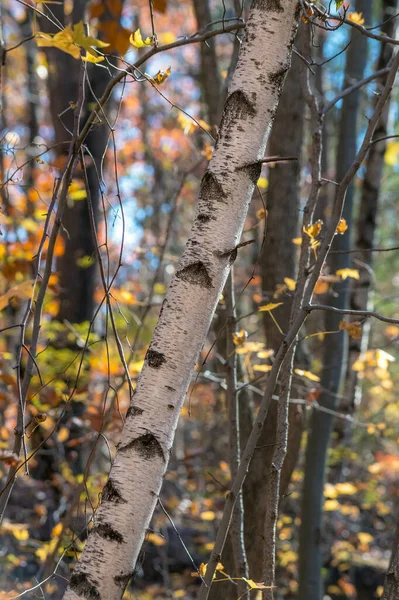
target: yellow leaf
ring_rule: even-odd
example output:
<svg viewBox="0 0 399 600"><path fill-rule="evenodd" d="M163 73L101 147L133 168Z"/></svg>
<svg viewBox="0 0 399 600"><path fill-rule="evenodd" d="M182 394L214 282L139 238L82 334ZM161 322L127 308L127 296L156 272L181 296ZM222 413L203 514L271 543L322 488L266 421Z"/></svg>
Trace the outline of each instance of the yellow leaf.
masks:
<svg viewBox="0 0 399 600"><path fill-rule="evenodd" d="M359 276L359 272L357 269L343 268L345 269L340 269L336 271L336 275L340 276L344 281L348 278L353 278L359 280L360 274Z"/></svg>
<svg viewBox="0 0 399 600"><path fill-rule="evenodd" d="M232 336L233 338L233 342L235 346L242 346L245 342L248 336L248 332L243 329L237 332L233 332Z"/></svg>
<svg viewBox="0 0 399 600"><path fill-rule="evenodd" d="M17 540L24 541L29 539L29 533L27 529L23 529L19 530L17 529L12 532L14 536Z"/></svg>
<svg viewBox="0 0 399 600"><path fill-rule="evenodd" d="M295 373L300 376L306 377L308 379L312 381L319 382L321 378L314 374L309 371L305 371L300 369L295 369Z"/></svg>
<svg viewBox="0 0 399 600"><path fill-rule="evenodd" d="M137 29L130 37L130 43L137 48L145 47L148 46L152 45L153 41L152 38L148 37L144 40L143 41L142 35L140 29Z"/></svg>
<svg viewBox="0 0 399 600"><path fill-rule="evenodd" d="M58 524L53 527L52 532L52 537L58 537L61 533L63 529L63 525L60 521Z"/></svg>
<svg viewBox="0 0 399 600"><path fill-rule="evenodd" d="M385 155L384 160L385 158L385 163L391 166L395 166L398 160L399 152L399 141L391 141L387 143Z"/></svg>
<svg viewBox="0 0 399 600"><path fill-rule="evenodd" d="M304 225L303 229L304 233L305 233L312 239L316 238L319 235L323 225L323 221L319 219L316 223L308 225L306 228Z"/></svg>
<svg viewBox="0 0 399 600"><path fill-rule="evenodd" d="M69 198L74 201L77 201L85 199L87 196L86 190L84 189L80 189L75 191L69 192L68 193Z"/></svg>
<svg viewBox="0 0 399 600"><path fill-rule="evenodd" d="M282 302L278 303L270 303L266 305L259 307L258 311L259 310L261 312L271 311L275 309L277 307L283 304Z"/></svg>
<svg viewBox="0 0 399 600"><path fill-rule="evenodd" d="M257 353L257 357L262 359L266 359L274 355L274 350L270 349L266 349L268 350L262 350Z"/></svg>
<svg viewBox="0 0 399 600"><path fill-rule="evenodd" d="M361 544L368 544L374 540L372 539L374 539L372 535L366 532L359 532L357 535Z"/></svg>
<svg viewBox="0 0 399 600"><path fill-rule="evenodd" d="M165 538L160 535L156 533L153 532L148 534L146 539L150 542L156 546L162 546L166 545L166 541Z"/></svg>
<svg viewBox="0 0 399 600"><path fill-rule="evenodd" d="M338 509L340 505L339 504L337 500L333 499L331 500L326 500L324 503L324 510L327 511L333 511Z"/></svg>
<svg viewBox="0 0 399 600"><path fill-rule="evenodd" d="M291 278L286 277L285 279L284 277L284 283L286 284L289 291L294 291L296 287L296 281Z"/></svg>
<svg viewBox="0 0 399 600"><path fill-rule="evenodd" d="M265 219L267 213L266 212L264 208L257 210L256 215L256 216L258 220L262 220Z"/></svg>
<svg viewBox="0 0 399 600"><path fill-rule="evenodd" d="M154 83L161 84L170 76L171 72L171 67L168 67L167 71L159 70L151 79Z"/></svg>
<svg viewBox="0 0 399 600"><path fill-rule="evenodd" d="M214 520L216 516L214 512L209 510L210 511L205 511L200 514L201 519L207 521L212 521Z"/></svg>
<svg viewBox="0 0 399 600"><path fill-rule="evenodd" d="M96 64L105 60L105 57L103 56L94 56L90 53L87 53L86 56L82 57L82 61L83 60L87 62Z"/></svg>
<svg viewBox="0 0 399 600"><path fill-rule="evenodd" d="M272 370L272 366L270 365L260 365L257 364L253 366L253 370L255 371L262 372L268 372Z"/></svg>
<svg viewBox="0 0 399 600"><path fill-rule="evenodd" d="M365 21L363 17L362 12L352 12L354 13L349 13L347 16L348 20L358 24L359 25L364 25Z"/></svg>
<svg viewBox="0 0 399 600"><path fill-rule="evenodd" d="M15 297L22 299L27 299L31 298L32 292L32 287L35 280L27 280L14 286L4 294L0 296L0 310L3 310L8 304L11 299Z"/></svg>
<svg viewBox="0 0 399 600"><path fill-rule="evenodd" d="M343 330L347 331L347 332L351 338L356 339L361 339L362 335L362 331L359 322L348 322L344 320L341 320L339 324L339 330Z"/></svg>
<svg viewBox="0 0 399 600"><path fill-rule="evenodd" d="M244 577L242 579L247 583L250 588L250 590L256 589L260 590L265 589L271 589L269 588L273 586L266 586L262 583L257 583L252 580L253 579L248 579Z"/></svg>
<svg viewBox="0 0 399 600"><path fill-rule="evenodd" d="M158 38L161 44L170 44L176 41L176 36L174 33L170 32L163 32L158 34Z"/></svg>
<svg viewBox="0 0 399 600"><path fill-rule="evenodd" d="M268 179L264 177L260 177L258 180L257 184L258 186L259 187L265 190L268 188L269 183Z"/></svg>
<svg viewBox="0 0 399 600"><path fill-rule="evenodd" d="M61 427L58 433L57 438L58 442L62 443L66 441L69 437L70 432L68 428L66 427Z"/></svg>
<svg viewBox="0 0 399 600"><path fill-rule="evenodd" d="M301 245L302 243L302 238L300 237L296 237L298 238L294 238L290 241L296 245Z"/></svg>
<svg viewBox="0 0 399 600"><path fill-rule="evenodd" d="M54 47L59 49L71 55L76 59L79 59L81 54L80 49L76 44L75 46L72 30L70 25L63 30L54 35L46 34L39 31L36 35L36 40L38 47Z"/></svg>
<svg viewBox="0 0 399 600"><path fill-rule="evenodd" d="M352 495L356 494L358 490L357 490L356 486L349 482L344 482L342 483L337 483L335 486L337 493L341 495Z"/></svg>
<svg viewBox="0 0 399 600"><path fill-rule="evenodd" d="M348 226L345 219L343 218L342 217L336 229L336 233L341 235L345 233L345 232L348 228Z"/></svg>

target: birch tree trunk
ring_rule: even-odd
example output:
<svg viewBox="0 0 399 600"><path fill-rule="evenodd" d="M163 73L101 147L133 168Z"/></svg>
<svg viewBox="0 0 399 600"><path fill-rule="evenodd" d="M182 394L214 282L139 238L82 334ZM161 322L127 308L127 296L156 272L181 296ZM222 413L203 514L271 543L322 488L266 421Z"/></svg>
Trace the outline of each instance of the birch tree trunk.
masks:
<svg viewBox="0 0 399 600"><path fill-rule="evenodd" d="M224 110L214 154L202 181L197 212L188 242L162 307L159 319L123 430L120 444L86 546L65 594L65 600L87 599L106 600L119 600L133 572L159 494L174 438L174 434L193 370L206 336L221 291L235 257L249 203L260 172L269 132L290 60L296 29L297 0L254 0L247 25L245 38Z"/></svg>

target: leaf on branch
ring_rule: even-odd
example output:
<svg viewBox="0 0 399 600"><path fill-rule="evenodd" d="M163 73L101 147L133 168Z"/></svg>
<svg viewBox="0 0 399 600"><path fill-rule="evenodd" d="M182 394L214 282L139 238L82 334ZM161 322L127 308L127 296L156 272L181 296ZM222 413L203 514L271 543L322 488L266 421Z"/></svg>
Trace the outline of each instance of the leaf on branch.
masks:
<svg viewBox="0 0 399 600"><path fill-rule="evenodd" d="M303 227L303 230L312 240L318 237L323 226L323 221L321 220L316 221L318 222Z"/></svg>
<svg viewBox="0 0 399 600"><path fill-rule="evenodd" d="M232 336L233 338L233 342L235 346L242 346L245 342L248 336L248 332L243 329L237 332L233 332Z"/></svg>
<svg viewBox="0 0 399 600"><path fill-rule="evenodd" d="M269 312L273 310L284 303L281 302L279 303L270 303L266 305L259 307L259 312Z"/></svg>
<svg viewBox="0 0 399 600"><path fill-rule="evenodd" d="M253 579L248 579L244 577L241 579L247 583L251 591L252 590L256 589L260 590L265 589L270 589L275 586L267 586L262 583L257 583L252 580Z"/></svg>
<svg viewBox="0 0 399 600"><path fill-rule="evenodd" d="M352 278L358 280L359 280L360 274L359 276L359 272L357 269L345 268L344 269L340 269L336 271L336 275L338 275L342 280L346 280L348 278Z"/></svg>
<svg viewBox="0 0 399 600"><path fill-rule="evenodd" d="M365 21L363 17L363 16L362 12L352 12L347 15L348 20L349 20L359 25L364 25Z"/></svg>
<svg viewBox="0 0 399 600"><path fill-rule="evenodd" d="M338 11L343 4L344 2L344 0L335 0L335 7L337 11Z"/></svg>
<svg viewBox="0 0 399 600"><path fill-rule="evenodd" d="M295 291L296 285L296 283L294 279L286 277L285 279L284 277L284 282L286 285L289 291Z"/></svg>
<svg viewBox="0 0 399 600"><path fill-rule="evenodd" d="M105 57L103 56L94 56L91 54L87 53L86 56L82 57L82 61L83 60L87 62L96 64L101 62L105 60Z"/></svg>
<svg viewBox="0 0 399 600"><path fill-rule="evenodd" d="M340 220L336 229L336 233L341 235L344 234L348 227L346 220L344 218L340 219Z"/></svg>
<svg viewBox="0 0 399 600"><path fill-rule="evenodd" d="M161 84L170 76L171 72L171 67L168 67L167 71L160 70L152 77L150 78L153 83Z"/></svg>
<svg viewBox="0 0 399 600"><path fill-rule="evenodd" d="M76 59L79 59L81 55L81 48L85 49L87 53L95 57L99 56L93 48L104 48L110 45L91 36L86 36L84 26L82 21L72 26L69 25L61 31L53 35L41 32L36 33L36 40L38 47L54 47L72 56Z"/></svg>
<svg viewBox="0 0 399 600"><path fill-rule="evenodd" d="M309 371L305 371L300 369L295 369L294 372L298 375L306 378L312 381L316 382L320 382L320 377L314 374Z"/></svg>
<svg viewBox="0 0 399 600"><path fill-rule="evenodd" d="M270 365L257 365L257 364L253 366L253 370L255 371L262 372L268 372L272 370L272 366Z"/></svg>
<svg viewBox="0 0 399 600"><path fill-rule="evenodd" d="M340 321L339 326L339 330L343 330L347 331L347 332L351 338L356 339L361 339L362 335L362 330L360 326L360 322L348 322L343 319L343 320Z"/></svg>
<svg viewBox="0 0 399 600"><path fill-rule="evenodd" d="M142 35L140 29L137 29L130 37L129 39L131 44L137 48L140 48L153 45L153 39L149 37L148 37L144 40L143 41Z"/></svg>

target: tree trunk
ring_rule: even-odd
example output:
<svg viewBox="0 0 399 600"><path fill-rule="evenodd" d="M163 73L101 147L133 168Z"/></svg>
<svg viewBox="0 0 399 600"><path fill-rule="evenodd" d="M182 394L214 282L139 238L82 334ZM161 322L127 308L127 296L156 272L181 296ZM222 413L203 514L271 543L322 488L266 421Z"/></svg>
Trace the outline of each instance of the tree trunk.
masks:
<svg viewBox="0 0 399 600"><path fill-rule="evenodd" d="M72 323L78 323L91 320L94 310L94 292L96 280L97 266L95 260L95 243L91 230L88 203L85 199L76 201L70 200L65 209L63 219L63 235L65 250L56 263L59 272L60 302L58 317L60 321L66 320ZM58 145L57 152L59 160L66 155L75 112L68 105L76 103L79 83L80 62L69 55L54 48L46 48L49 67L49 76L48 80L51 115L55 132L55 140ZM86 167L92 205L96 223L99 217L101 165L108 141L109 131L108 124L104 123L92 129L86 140L87 153ZM110 77L107 69L99 68L95 65L88 65L88 78L90 85L86 89L82 123L90 112L89 106L97 99L102 96ZM78 0L74 5L71 22L76 23L83 19L86 6L85 0ZM51 9L60 23L65 25L64 4ZM44 18L42 25L44 31L54 33L53 26ZM112 17L105 12L99 20L107 19Z"/></svg>
<svg viewBox="0 0 399 600"><path fill-rule="evenodd" d="M218 127L223 106L220 105L221 79L218 67L216 53L215 49L216 45L215 38L211 38L207 43L201 45L200 69L201 71L201 86L204 96L204 103L207 105L209 125ZM212 22L212 18L210 9L209 2L204 0L193 0L194 9L198 25L198 29L202 30Z"/></svg>
<svg viewBox="0 0 399 600"><path fill-rule="evenodd" d="M284 283L284 277L296 279L297 253L297 246L292 243L292 239L298 236L300 195L300 160L291 162L277 164L269 170L269 186L267 194L267 234L261 262L262 286L266 302L275 302L273 295L278 285ZM252 459L244 486L245 508L245 532L251 578L257 581L262 581L263 555L259 550L262 546L268 477L275 448L278 402L272 402L262 433L258 449ZM301 92L299 58L294 56L292 62L292 66L287 76L268 145L268 153L272 156L296 156L300 159L303 136L305 101ZM281 493L284 494L287 487L298 456L302 427L302 409L297 405L291 405L290 410L290 440L288 454L284 464L281 482ZM283 338L267 311L264 315L264 323L267 347L277 351ZM284 332L288 327L292 302L290 296L285 296L283 305L279 309L277 318Z"/></svg>
<svg viewBox="0 0 399 600"><path fill-rule="evenodd" d="M217 302L235 256L250 200L259 174L269 132L290 60L291 51L296 29L296 0L254 0L247 26L245 38L224 110L215 151L202 181L196 218L184 252L164 302L156 329L135 392L134 405L127 416L118 449L86 547L72 576L65 596L66 600L89 598L119 600L132 573L156 503L168 461L177 423L194 367L205 339Z"/></svg>
<svg viewBox="0 0 399 600"><path fill-rule="evenodd" d="M362 185L356 236L356 247L359 251L354 254L355 262L354 266L358 266L360 275L359 280L354 282L351 297L351 308L357 310L373 310L373 302L371 298L373 254L367 250L373 247L376 227L379 197L386 145L386 139L371 146L365 165L365 173ZM362 328L362 336L361 340L350 339L349 362L346 396L351 404L347 409L351 412L361 403L362 389L361 382L352 367L360 352L367 350L370 330L370 320L366 320ZM397 0L383 0L382 14L381 19L382 24L381 29L388 37L395 37L396 19L390 19L395 13L397 9ZM390 99L385 106L374 134L375 139L384 138L387 134L388 118L390 106ZM378 70L386 68L393 54L393 47L388 44L382 44L376 68ZM387 75L383 75L377 81L379 93L386 83Z"/></svg>
<svg viewBox="0 0 399 600"><path fill-rule="evenodd" d="M395 539L393 545L392 554L390 562L385 581L384 590L382 597L382 600L397 600L399 596L399 526L396 532Z"/></svg>
<svg viewBox="0 0 399 600"><path fill-rule="evenodd" d="M311 418L305 465L305 473L302 498L302 517L300 531L299 570L299 600L321 600L323 586L321 577L322 561L321 543L322 539L322 511L327 452L334 420L331 415L314 409ZM326 337L324 353L324 366L321 379L321 391L319 404L333 410L337 407L336 397L341 387L346 370L348 351L347 333L343 331ZM344 98L341 116L337 157L336 181L341 181L356 156L357 138L357 117L359 102L359 90ZM344 89L362 78L367 56L367 39L356 30L351 30L351 43L347 52ZM354 185L350 185L347 192L343 215L350 229L345 234L335 236L333 250L349 251L353 208ZM336 284L335 294L330 296L330 305L339 308L347 308L349 299L349 279ZM330 268L333 273L349 266L350 257L348 253L331 254ZM366 21L370 23L371 11L371 0L356 0L356 12L362 12ZM326 331L337 331L342 316L327 311L326 320Z"/></svg>

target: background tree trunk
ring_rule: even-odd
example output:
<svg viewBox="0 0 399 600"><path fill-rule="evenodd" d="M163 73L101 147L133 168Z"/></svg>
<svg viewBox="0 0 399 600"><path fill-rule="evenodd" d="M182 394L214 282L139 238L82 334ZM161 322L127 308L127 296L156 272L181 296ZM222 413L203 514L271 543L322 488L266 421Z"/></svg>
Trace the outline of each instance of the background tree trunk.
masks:
<svg viewBox="0 0 399 600"><path fill-rule="evenodd" d="M284 277L296 279L297 255L297 246L291 242L298 235L300 198L300 160L303 135L305 103L301 90L300 79L299 58L294 54L291 68L287 76L269 141L268 152L269 156L298 156L298 161L276 164L269 172L269 185L267 193L267 231L261 262L262 285L265 302L277 302L273 295L278 285L284 283ZM263 556L260 547L269 540L262 540L263 536L267 486L276 435L278 402L272 402L263 430L259 446L251 462L244 486L245 510L245 534L251 578L261 582L263 561ZM290 407L290 423L289 448L282 473L281 492L285 492L298 456L302 427L302 411L296 404ZM264 312L264 323L267 347L277 351L283 338L269 314ZM286 294L278 301L285 301L278 311L278 321L284 332L288 326L292 302L290 295Z"/></svg>
<svg viewBox="0 0 399 600"><path fill-rule="evenodd" d="M321 571L322 567L322 511L327 452L334 420L332 416L317 410L313 410L306 453L305 470L302 499L302 512L300 532L299 571L299 600L319 600L323 596ZM337 404L336 396L340 389L346 371L348 347L347 333L343 331L326 337L324 349L324 361L321 383L320 405L336 410ZM340 182L356 156L357 138L357 121L359 101L359 90L343 98L337 156L336 180ZM354 29L351 32L351 43L347 51L344 88L362 79L367 57L367 39ZM333 245L334 250L347 251L350 247L354 189L352 183L347 192L343 215L350 229L345 234L336 236ZM335 294L329 297L330 305L338 308L347 308L349 300L349 279L335 285ZM333 273L350 265L350 255L347 253L331 254L330 269ZM366 21L370 22L372 4L370 0L356 0L356 12L362 12ZM326 331L337 331L342 316L327 311L326 320Z"/></svg>

